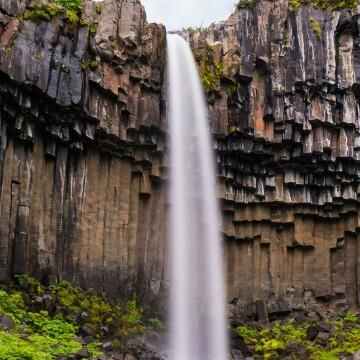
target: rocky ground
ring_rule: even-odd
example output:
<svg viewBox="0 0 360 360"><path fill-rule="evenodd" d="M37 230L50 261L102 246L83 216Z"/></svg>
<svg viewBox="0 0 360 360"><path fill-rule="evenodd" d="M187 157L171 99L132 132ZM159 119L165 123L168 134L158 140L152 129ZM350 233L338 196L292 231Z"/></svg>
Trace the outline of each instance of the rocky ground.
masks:
<svg viewBox="0 0 360 360"><path fill-rule="evenodd" d="M338 314L331 310L318 310L320 311L301 312L293 313L280 320L275 320L269 323L247 322L233 322L231 341L233 346L232 355L234 359L290 359L327 360L353 360L360 359L360 319L358 313L348 311Z"/></svg>
<svg viewBox="0 0 360 360"><path fill-rule="evenodd" d="M154 350L154 346L158 346L161 338L158 334L163 326L160 320L145 315L141 307L137 303L135 298L121 303L112 303L103 296L96 294L93 290L85 291L67 282L59 282L50 286L44 286L32 278L22 276L18 276L12 285L2 285L0 291L0 359L10 360L14 359L41 360L55 359L59 360L74 359L112 359L123 360L146 359L159 359Z"/></svg>
<svg viewBox="0 0 360 360"><path fill-rule="evenodd" d="M165 360L168 354L164 350L164 327L161 321L146 314L136 300L135 295L132 299L115 304L93 290L86 291L64 281L48 286L44 286L34 279L26 276L17 276L15 282L10 285L2 285L0 289L0 359L13 360L17 359L38 360L51 360L84 359L103 360L107 359L122 360ZM339 314L332 310L316 309L312 311L303 311L271 318L270 322L234 319L231 324L231 358L237 360L274 359L341 360L360 360L360 318L357 312L345 311Z"/></svg>

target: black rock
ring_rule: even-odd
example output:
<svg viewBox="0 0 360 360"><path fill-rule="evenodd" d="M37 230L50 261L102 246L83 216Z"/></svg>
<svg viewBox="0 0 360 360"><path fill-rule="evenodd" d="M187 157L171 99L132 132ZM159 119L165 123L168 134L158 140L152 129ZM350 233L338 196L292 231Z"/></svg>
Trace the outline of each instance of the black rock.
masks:
<svg viewBox="0 0 360 360"><path fill-rule="evenodd" d="M234 350L231 350L232 359L237 360L244 360L244 357L240 350L232 349Z"/></svg>
<svg viewBox="0 0 360 360"><path fill-rule="evenodd" d="M319 332L319 330L317 326L310 326L307 330L307 339L311 341L314 341L316 338Z"/></svg>
<svg viewBox="0 0 360 360"><path fill-rule="evenodd" d="M290 341L289 345L288 346L284 351L285 355L290 355L295 354L300 356L303 358L306 354L306 348L302 345L295 341Z"/></svg>
<svg viewBox="0 0 360 360"><path fill-rule="evenodd" d="M76 355L76 358L79 359L85 359L90 357L90 355L89 351L85 348L81 349Z"/></svg>
<svg viewBox="0 0 360 360"><path fill-rule="evenodd" d="M107 342L103 343L102 348L105 352L106 351L112 350L113 346L112 342L108 341L110 342Z"/></svg>
<svg viewBox="0 0 360 360"><path fill-rule="evenodd" d="M323 322L319 322L321 323L318 323L318 327L321 332L330 333L332 332L332 328L331 324Z"/></svg>
<svg viewBox="0 0 360 360"><path fill-rule="evenodd" d="M328 332L319 332L316 338L316 343L323 346L326 346L329 338L330 336Z"/></svg>
<svg viewBox="0 0 360 360"><path fill-rule="evenodd" d="M83 326L82 326L80 330L82 334L86 335L84 336L88 336L95 337L96 335L96 330L89 326L85 325Z"/></svg>
<svg viewBox="0 0 360 360"><path fill-rule="evenodd" d="M95 339L91 336L80 336L75 340L81 344L88 344L94 340Z"/></svg>
<svg viewBox="0 0 360 360"><path fill-rule="evenodd" d="M86 320L89 316L88 313L89 312L83 311L80 316L81 316L81 318Z"/></svg>
<svg viewBox="0 0 360 360"><path fill-rule="evenodd" d="M12 330L14 326L13 320L7 316L3 315L1 316L0 317L0 329L7 330Z"/></svg>

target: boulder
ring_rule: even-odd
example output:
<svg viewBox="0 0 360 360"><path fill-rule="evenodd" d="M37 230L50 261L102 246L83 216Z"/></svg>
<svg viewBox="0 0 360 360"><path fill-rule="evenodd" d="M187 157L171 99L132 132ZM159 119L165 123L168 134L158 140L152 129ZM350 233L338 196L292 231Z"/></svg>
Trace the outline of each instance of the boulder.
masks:
<svg viewBox="0 0 360 360"><path fill-rule="evenodd" d="M7 330L12 330L14 328L14 324L13 320L9 317L5 315L1 315L0 313L0 329Z"/></svg>

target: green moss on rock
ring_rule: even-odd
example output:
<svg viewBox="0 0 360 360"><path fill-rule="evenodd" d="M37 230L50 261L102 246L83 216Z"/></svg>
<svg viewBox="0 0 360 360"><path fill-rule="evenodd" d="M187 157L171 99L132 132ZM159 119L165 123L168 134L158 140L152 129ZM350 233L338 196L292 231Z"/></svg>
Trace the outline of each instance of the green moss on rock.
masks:
<svg viewBox="0 0 360 360"><path fill-rule="evenodd" d="M328 10L335 11L344 9L349 8L349 9L354 8L359 4L358 0L303 0L289 0L289 5L292 9L296 10L303 6L311 6L311 7L323 10Z"/></svg>
<svg viewBox="0 0 360 360"><path fill-rule="evenodd" d="M79 22L81 14L83 10L83 0L57 0L41 2L40 0L36 0L26 9L22 16L23 19L35 22L46 21L50 21L58 15L62 13L66 15L67 20L71 23L75 23Z"/></svg>
<svg viewBox="0 0 360 360"><path fill-rule="evenodd" d="M25 10L24 14L22 16L23 19L35 22L45 21L49 21L55 17L62 12L62 9L58 4L49 2L41 5L40 1L35 1L29 8Z"/></svg>
<svg viewBox="0 0 360 360"><path fill-rule="evenodd" d="M318 40L321 40L322 36L322 30L319 23L316 19L311 16L310 19L312 30L312 31L315 35Z"/></svg>
<svg viewBox="0 0 360 360"><path fill-rule="evenodd" d="M213 55L213 51L210 46L206 46L206 55L202 59L198 59L200 75L205 89L207 93L215 92L220 88L221 82L221 78L223 74L223 66L221 62L216 62Z"/></svg>
<svg viewBox="0 0 360 360"><path fill-rule="evenodd" d="M350 9L354 8L359 4L359 0L300 0L288 0L289 6L292 10L296 10L304 6L310 6L318 9L325 10L329 10L333 11L340 10L348 8ZM262 0L239 0L236 6L238 9L251 8L257 5Z"/></svg>
<svg viewBox="0 0 360 360"><path fill-rule="evenodd" d="M236 5L237 9L240 9L251 8L255 6L262 1L260 0L239 0L237 4Z"/></svg>
<svg viewBox="0 0 360 360"><path fill-rule="evenodd" d="M123 340L145 332L149 328L154 328L154 325L144 318L142 309L134 298L122 303L112 303L102 295L97 294L93 291L86 291L65 281L59 282L48 287L43 286L33 278L22 276L17 276L17 284L0 286L0 319L5 316L11 319L12 325L8 330L0 326L0 359L13 360L17 359L38 360L48 360L63 356L75 356L80 351L86 349L90 356L94 357L102 355L100 348L102 342L111 340L114 346L121 347ZM85 332L90 333L94 340L85 345L77 339ZM152 318L152 322L161 323Z"/></svg>
<svg viewBox="0 0 360 360"><path fill-rule="evenodd" d="M357 315L349 312L344 316L340 317L336 320L328 320L324 322L325 326L329 328L328 339L326 343L318 342L315 333L315 338L309 336L314 330L319 332L316 322L311 321L297 322L293 319L284 322L276 321L267 326L256 324L252 326L244 325L237 328L238 335L242 338L246 345L254 349L254 354L256 358L271 360L286 358L286 354L291 353L291 359L325 360L338 359L344 356L349 356L359 350L360 346L360 320Z"/></svg>

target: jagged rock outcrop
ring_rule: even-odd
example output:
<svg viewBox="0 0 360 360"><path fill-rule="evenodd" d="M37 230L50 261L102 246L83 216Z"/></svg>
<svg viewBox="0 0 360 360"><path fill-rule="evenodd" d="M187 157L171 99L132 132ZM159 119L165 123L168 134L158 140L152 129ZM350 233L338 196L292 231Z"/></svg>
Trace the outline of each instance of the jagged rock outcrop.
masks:
<svg viewBox="0 0 360 360"><path fill-rule="evenodd" d="M138 0L106 0L100 3L85 1L82 20L74 24L61 12L48 21L31 21L23 12L32 8L32 2L0 0L0 110L1 132L0 173L1 184L0 231L0 278L5 281L15 272L27 272L47 281L63 277L85 287L94 287L113 295L136 289L140 298L161 298L166 287L165 255L167 162L164 153L166 138L164 69L166 48L164 27L146 23L144 10ZM235 315L252 313L258 300L266 302L271 313L319 306L356 307L360 304L359 187L360 135L359 131L360 61L360 8L333 12L307 8L290 11L286 0L261 2L253 8L237 10L229 19L199 32L182 34L189 38L207 91L219 171L219 196L222 200L228 276L228 297Z"/></svg>
<svg viewBox="0 0 360 360"><path fill-rule="evenodd" d="M360 178L359 115L359 70L360 8L333 12L304 7L295 12L290 10L286 1L263 1L253 8L238 10L227 20L202 31L185 35L191 43L207 90L213 131L215 135L220 184L219 189L224 211L224 231L227 247L228 291L229 299L234 299L235 313L254 312L256 300L266 300L270 312L289 311L326 303L338 307L356 307L360 305L360 285L359 182Z"/></svg>
<svg viewBox="0 0 360 360"><path fill-rule="evenodd" d="M46 281L61 278L114 295L136 289L140 298L144 294L159 294L162 290L164 271L165 194L160 180L164 141L161 88L163 80L166 45L164 26L146 23L144 8L138 0L106 0L102 2L85 1L81 22L72 22L62 11L49 21L37 21L34 7L28 9L27 17L34 15L35 21L28 20L22 15L29 2L19 1L0 1L0 112L1 134L0 167L1 190L0 225L0 280L7 280L13 273L26 272Z"/></svg>

